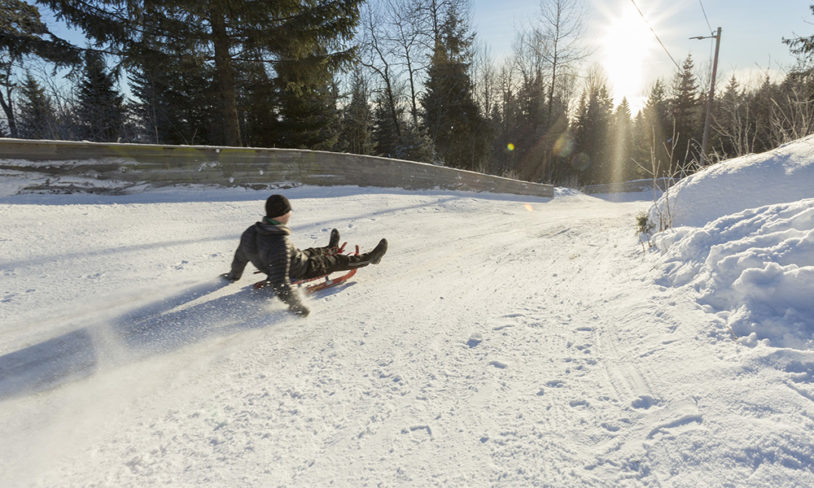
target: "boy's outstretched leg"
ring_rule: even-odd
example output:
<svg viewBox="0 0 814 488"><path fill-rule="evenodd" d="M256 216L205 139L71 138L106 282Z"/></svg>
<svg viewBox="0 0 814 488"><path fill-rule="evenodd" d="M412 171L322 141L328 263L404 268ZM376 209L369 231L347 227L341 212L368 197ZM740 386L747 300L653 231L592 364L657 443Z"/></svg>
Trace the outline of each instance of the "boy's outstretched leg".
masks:
<svg viewBox="0 0 814 488"><path fill-rule="evenodd" d="M308 279L326 275L335 272L346 271L366 266L370 264L379 264L388 247L388 243L386 239L382 239L376 247L369 252L360 255L328 254L315 253L310 255L308 262L308 268L302 279Z"/></svg>

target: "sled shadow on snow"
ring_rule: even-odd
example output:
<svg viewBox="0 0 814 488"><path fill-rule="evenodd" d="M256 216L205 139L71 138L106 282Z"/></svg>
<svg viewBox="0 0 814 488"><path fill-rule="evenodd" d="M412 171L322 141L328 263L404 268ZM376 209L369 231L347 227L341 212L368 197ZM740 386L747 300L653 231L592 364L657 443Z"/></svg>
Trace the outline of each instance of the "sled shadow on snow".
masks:
<svg viewBox="0 0 814 488"><path fill-rule="evenodd" d="M153 302L115 318L73 331L0 357L0 401L13 397L44 391L78 379L85 378L104 370L128 364L154 355L165 354L209 337L230 335L243 330L266 327L290 318L285 309L270 309L277 300L269 300L271 291L255 290L249 285L236 293L209 299L205 297L224 287L225 283L217 282L193 286L174 296ZM337 287L326 292L334 293L342 287Z"/></svg>

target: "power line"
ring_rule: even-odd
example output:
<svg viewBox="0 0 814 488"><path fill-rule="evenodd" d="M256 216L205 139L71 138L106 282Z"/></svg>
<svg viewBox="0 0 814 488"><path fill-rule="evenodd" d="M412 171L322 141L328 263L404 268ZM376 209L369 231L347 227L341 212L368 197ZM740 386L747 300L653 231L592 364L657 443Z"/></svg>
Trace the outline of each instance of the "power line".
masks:
<svg viewBox="0 0 814 488"><path fill-rule="evenodd" d="M631 0L631 2L647 25L662 48L679 71L681 70L681 68L672 56L663 43L650 23L648 22L643 13L636 3L635 0Z"/></svg>
<svg viewBox="0 0 814 488"><path fill-rule="evenodd" d="M708 26L710 32L714 31L713 30L707 16L702 0L699 0L699 3L701 7L703 14L703 15Z"/></svg>

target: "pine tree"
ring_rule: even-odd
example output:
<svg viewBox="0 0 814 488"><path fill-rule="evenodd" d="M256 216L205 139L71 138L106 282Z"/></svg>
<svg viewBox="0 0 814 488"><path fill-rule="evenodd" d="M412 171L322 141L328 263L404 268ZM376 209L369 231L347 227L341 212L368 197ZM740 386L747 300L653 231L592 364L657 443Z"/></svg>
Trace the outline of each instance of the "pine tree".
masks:
<svg viewBox="0 0 814 488"><path fill-rule="evenodd" d="M254 53L247 62L242 63L241 75L238 79L239 90L238 111L242 116L240 129L248 146L259 147L272 147L278 144L279 136L276 132L276 123L279 114L276 102L273 78L259 58L259 53Z"/></svg>
<svg viewBox="0 0 814 488"><path fill-rule="evenodd" d="M166 135L170 126L169 115L167 111L169 104L166 96L167 90L167 84L161 80L161 74L155 70L146 71L145 68L135 67L127 74L134 100L130 105L131 111L141 123L140 131L136 139L143 142L158 144L170 142Z"/></svg>
<svg viewBox="0 0 814 488"><path fill-rule="evenodd" d="M800 58L800 65L795 71L801 74L807 75L811 74L814 69L811 65L814 60L814 35L806 37L798 36L798 37L787 39L785 38L781 41L785 44L788 45L792 53L798 55ZM810 9L814 14L814 5L810 5Z"/></svg>
<svg viewBox="0 0 814 488"><path fill-rule="evenodd" d="M372 136L375 154L386 157L397 158L400 152L401 131L395 123L391 114L395 112L400 120L403 114L403 107L392 107L390 103L392 99L380 92L375 99L373 113L373 132Z"/></svg>
<svg viewBox="0 0 814 488"><path fill-rule="evenodd" d="M54 112L51 101L45 93L45 91L31 74L27 71L25 81L21 90L21 96L19 100L18 125L18 131L19 137L31 139L51 139L55 138L54 127Z"/></svg>
<svg viewBox="0 0 814 488"><path fill-rule="evenodd" d="M513 135L517 161L516 169L518 178L533 180L538 179L547 154L544 148L540 147L540 142L547 128L547 111L545 103L545 92L542 74L539 70L523 73L517 92L518 125L515 129Z"/></svg>
<svg viewBox="0 0 814 488"><path fill-rule="evenodd" d="M76 114L80 128L80 137L91 141L114 142L121 137L124 120L123 96L116 91L114 77L106 71L103 56L96 51L87 51L85 55L85 67L82 79L79 84Z"/></svg>
<svg viewBox="0 0 814 488"><path fill-rule="evenodd" d="M588 96L587 91L583 91L579 99L572 128L574 144L574 151L570 163L581 184L585 184L588 179L585 172L590 168L592 162L588 153L590 150L590 140L592 136L593 121L590 118Z"/></svg>
<svg viewBox="0 0 814 488"><path fill-rule="evenodd" d="M199 57L210 67L215 88L210 94L215 100L217 127L220 133L217 142L229 145L242 145L239 108L241 71L245 53L262 52L264 62L296 64L295 68L286 68L285 86L309 94L315 85L323 86L325 70L333 72L353 59L353 50L346 47L343 43L352 36L358 19L358 6L362 0L331 0L258 2L254 0L214 0L196 3L179 0L114 0L78 2L71 0L41 0L67 22L82 29L90 39L111 49L116 49L129 61L141 61L146 57L162 65L181 66L184 57Z"/></svg>
<svg viewBox="0 0 814 488"><path fill-rule="evenodd" d="M643 149L637 151L636 161L650 173L648 176L662 177L672 175L670 167L673 143L673 124L669 112L669 107L663 82L658 79L651 88L646 104L642 111L642 118L637 127L636 137L639 142L636 146Z"/></svg>
<svg viewBox="0 0 814 488"><path fill-rule="evenodd" d="M336 131L338 129L337 92L333 78L333 71L328 65L302 65L293 55L290 61L280 61L276 66L275 94L279 111L279 121L275 124L276 144L284 147L320 149L332 149L337 141L338 135Z"/></svg>
<svg viewBox="0 0 814 488"><path fill-rule="evenodd" d="M398 158L414 161L427 162L433 162L433 143L424 132L422 127L414 125L410 119L405 125L401 132L400 145L399 144Z"/></svg>
<svg viewBox="0 0 814 488"><path fill-rule="evenodd" d="M362 73L357 70L353 75L351 83L351 100L342 112L342 119L338 150L355 154L372 154L373 146L371 139L372 131L372 113L368 104L369 92L367 81Z"/></svg>
<svg viewBox="0 0 814 488"><path fill-rule="evenodd" d="M573 145L573 138L567 111L564 106L557 106L555 97L555 106L552 113L555 118L550 124L545 134L545 155L549 160L544 167L545 171L537 181L554 184L569 185L575 179L569 162Z"/></svg>
<svg viewBox="0 0 814 488"><path fill-rule="evenodd" d="M621 182L634 179L636 174L635 167L631 160L633 141L632 136L633 128L630 109L627 99L623 97L623 100L613 113L610 134L610 138L608 142L611 149L611 163L609 179L610 182Z"/></svg>
<svg viewBox="0 0 814 488"><path fill-rule="evenodd" d="M523 153L525 148L520 141L521 125L521 111L519 102L513 88L511 72L505 66L501 71L498 78L499 100L489 117L490 133L494 134L490 160L489 173L505 176L519 176L519 154Z"/></svg>
<svg viewBox="0 0 814 488"><path fill-rule="evenodd" d="M581 97L574 126L574 134L575 152L572 158L572 164L579 173L582 184L608 183L610 176L610 163L611 155L607 143L609 135L612 110L612 102L605 81L597 76L592 76L586 88Z"/></svg>
<svg viewBox="0 0 814 488"><path fill-rule="evenodd" d="M182 144L204 144L222 142L220 138L210 138L212 130L210 125L219 112L220 105L216 101L211 64L207 63L201 50L181 35L185 26L181 27L176 35L161 35L170 28L166 25L171 17L160 3L145 3L137 18L140 26L133 34L133 44L128 56L129 78L133 99L130 107L142 124L141 140L157 143ZM192 16L178 13L176 19L188 19Z"/></svg>
<svg viewBox="0 0 814 488"><path fill-rule="evenodd" d="M652 142L649 134L651 132L647 126L645 120L644 110L641 110L636 116L633 121L631 158L634 168L634 179L640 179L652 177L650 159L651 153L650 151Z"/></svg>
<svg viewBox="0 0 814 488"><path fill-rule="evenodd" d="M674 133L676 154L673 154L673 160L683 168L692 161L699 161L699 156L702 127L702 106L698 94L698 86L696 78L693 72L694 66L691 55L688 55L682 66L682 70L674 77L673 95L670 101L671 110L674 121Z"/></svg>
<svg viewBox="0 0 814 488"><path fill-rule="evenodd" d="M140 54L133 58L129 74L130 85L133 96L132 108L142 125L141 139L149 142L175 144L222 144L221 124L217 122L220 111L214 81L214 68L200 56L191 51L184 51L185 47L176 45L165 46L163 52L154 51Z"/></svg>
<svg viewBox="0 0 814 488"><path fill-rule="evenodd" d="M488 145L487 128L479 109L474 99L473 88L468 72L468 63L471 59L470 47L473 39L467 32L467 28L453 3L447 11L441 30L441 34L436 43L426 83L426 91L421 98L424 126L441 160L449 166L472 170L482 170L486 149Z"/></svg>
<svg viewBox="0 0 814 488"><path fill-rule="evenodd" d="M776 144L773 143L771 122L775 102L781 98L779 93L779 87L771 81L767 73L759 88L750 95L749 106L756 122L755 130L754 147L754 152L762 152L775 148Z"/></svg>

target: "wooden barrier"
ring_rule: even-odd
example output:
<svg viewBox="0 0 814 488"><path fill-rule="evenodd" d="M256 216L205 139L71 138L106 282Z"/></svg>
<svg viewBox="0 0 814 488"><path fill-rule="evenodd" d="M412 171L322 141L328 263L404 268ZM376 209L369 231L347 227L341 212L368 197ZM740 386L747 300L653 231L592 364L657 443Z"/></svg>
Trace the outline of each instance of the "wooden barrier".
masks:
<svg viewBox="0 0 814 488"><path fill-rule="evenodd" d="M394 187L410 189L445 189L480 192L506 193L553 198L553 186L544 185L421 163L370 156L307 150L203 146L177 146L7 139L0 138L0 168L36 172L56 177L68 175L134 183L145 182L158 186L176 184L207 184L269 188L291 185L309 185L332 186L340 185Z"/></svg>

